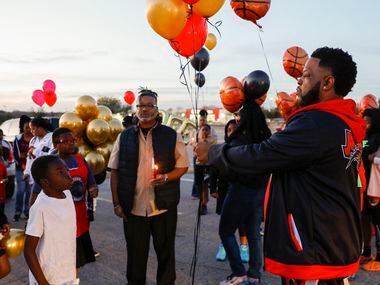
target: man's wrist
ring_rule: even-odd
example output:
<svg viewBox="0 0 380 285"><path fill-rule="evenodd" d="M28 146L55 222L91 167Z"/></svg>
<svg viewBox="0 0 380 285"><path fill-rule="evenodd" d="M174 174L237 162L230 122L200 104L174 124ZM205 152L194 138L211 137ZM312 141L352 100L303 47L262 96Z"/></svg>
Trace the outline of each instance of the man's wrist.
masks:
<svg viewBox="0 0 380 285"><path fill-rule="evenodd" d="M164 174L164 183L168 182L168 175L166 174Z"/></svg>

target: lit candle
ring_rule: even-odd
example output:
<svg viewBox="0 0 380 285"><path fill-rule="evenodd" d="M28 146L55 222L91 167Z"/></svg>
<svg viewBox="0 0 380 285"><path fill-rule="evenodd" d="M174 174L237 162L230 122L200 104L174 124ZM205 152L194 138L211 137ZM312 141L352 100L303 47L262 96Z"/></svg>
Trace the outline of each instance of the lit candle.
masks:
<svg viewBox="0 0 380 285"><path fill-rule="evenodd" d="M158 171L158 167L155 163L154 158L152 158L152 162L153 178L156 179L157 177Z"/></svg>

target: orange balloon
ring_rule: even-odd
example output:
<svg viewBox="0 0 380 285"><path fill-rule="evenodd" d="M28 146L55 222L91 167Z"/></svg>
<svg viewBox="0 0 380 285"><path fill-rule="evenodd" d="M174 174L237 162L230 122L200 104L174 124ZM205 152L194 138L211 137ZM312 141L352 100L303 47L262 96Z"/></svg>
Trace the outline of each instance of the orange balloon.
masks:
<svg viewBox="0 0 380 285"><path fill-rule="evenodd" d="M292 93L290 96L285 92L279 92L276 97L275 102L281 114L284 118L286 121L290 115L298 108L298 101L297 97L296 92Z"/></svg>
<svg viewBox="0 0 380 285"><path fill-rule="evenodd" d="M170 40L178 36L184 27L186 23L187 17L187 12L188 6L181 0L146 0L146 16L150 25L155 32L164 38Z"/></svg>
<svg viewBox="0 0 380 285"><path fill-rule="evenodd" d="M213 33L209 33L207 36L207 38L205 44L204 44L209 51L210 49L210 51L214 49L217 44L217 38Z"/></svg>
<svg viewBox="0 0 380 285"><path fill-rule="evenodd" d="M243 88L243 86L240 81L236 78L231 76L228 76L222 80L221 85L220 83L219 93L221 101L225 109L232 113L233 113L240 109L245 99Z"/></svg>
<svg viewBox="0 0 380 285"><path fill-rule="evenodd" d="M379 104L375 95L370 94L366 94L360 101L359 106L359 115L361 116L365 109L375 109L379 108Z"/></svg>
<svg viewBox="0 0 380 285"><path fill-rule="evenodd" d="M231 6L236 15L243 19L250 21L257 25L257 20L265 16L269 9L271 4L271 0L231 0L230 3Z"/></svg>
<svg viewBox="0 0 380 285"><path fill-rule="evenodd" d="M304 67L309 57L306 51L302 48L297 46L293 46L293 47L288 48L285 52L283 56L283 66L286 72L291 76L296 79L297 79L302 76Z"/></svg>
<svg viewBox="0 0 380 285"><path fill-rule="evenodd" d="M197 14L203 17L208 18L212 17L214 15L220 10L223 5L225 1L226 0L201 0L199 1L193 5L192 10Z"/></svg>

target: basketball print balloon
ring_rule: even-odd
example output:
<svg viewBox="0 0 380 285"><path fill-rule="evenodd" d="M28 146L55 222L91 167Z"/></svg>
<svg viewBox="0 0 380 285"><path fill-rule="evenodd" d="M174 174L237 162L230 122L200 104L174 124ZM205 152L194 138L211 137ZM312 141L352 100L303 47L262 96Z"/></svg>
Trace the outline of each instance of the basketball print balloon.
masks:
<svg viewBox="0 0 380 285"><path fill-rule="evenodd" d="M302 48L297 46L293 46L293 47L288 48L285 52L283 56L283 66L286 72L291 76L296 79L297 79L302 76L304 67L306 62L309 58L309 57L306 51Z"/></svg>
<svg viewBox="0 0 380 285"><path fill-rule="evenodd" d="M289 95L285 92L279 92L276 97L275 102L281 114L286 121L290 115L298 108L298 103L297 96L295 92L290 95Z"/></svg>
<svg viewBox="0 0 380 285"><path fill-rule="evenodd" d="M243 85L241 83L237 78L230 76L228 76L222 80L219 90L220 98L223 105L226 110L233 113L239 110L244 102L245 98L243 89Z"/></svg>
<svg viewBox="0 0 380 285"><path fill-rule="evenodd" d="M367 94L360 100L359 105L359 115L361 116L365 109L375 109L379 108L379 106L378 101L376 96L371 94Z"/></svg>
<svg viewBox="0 0 380 285"><path fill-rule="evenodd" d="M260 27L262 27L257 24L257 20L265 16L269 9L271 4L271 0L231 0L230 3L231 6L236 15L237 15L241 18L252 22Z"/></svg>

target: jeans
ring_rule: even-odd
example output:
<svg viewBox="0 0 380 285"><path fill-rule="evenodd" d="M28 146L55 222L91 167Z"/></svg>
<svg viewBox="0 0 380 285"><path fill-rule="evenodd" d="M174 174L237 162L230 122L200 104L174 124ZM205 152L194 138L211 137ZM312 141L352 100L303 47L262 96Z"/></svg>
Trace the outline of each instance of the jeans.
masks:
<svg viewBox="0 0 380 285"><path fill-rule="evenodd" d="M230 190L226 196L222 210L219 228L219 234L227 254L232 272L233 276L242 276L247 275L253 278L261 278L261 271L263 262L262 243L260 233L260 227L263 217L263 208L265 193L265 187L254 189L236 183L230 186ZM247 273L241 260L239 247L235 237L236 230L240 225L244 226L246 231L249 249L249 268Z"/></svg>
<svg viewBox="0 0 380 285"><path fill-rule="evenodd" d="M16 170L16 176L17 190L16 197L15 214L17 215L21 215L19 214L24 213L24 215L29 215L29 201L31 189L29 184L28 181L23 180L23 171L21 170Z"/></svg>

